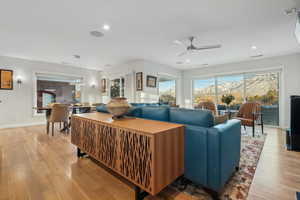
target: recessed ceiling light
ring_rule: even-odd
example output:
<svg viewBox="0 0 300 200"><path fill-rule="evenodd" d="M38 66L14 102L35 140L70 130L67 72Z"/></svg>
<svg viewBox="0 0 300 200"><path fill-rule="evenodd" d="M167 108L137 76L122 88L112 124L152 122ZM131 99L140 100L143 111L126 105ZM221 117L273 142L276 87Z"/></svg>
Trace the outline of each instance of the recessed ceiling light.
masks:
<svg viewBox="0 0 300 200"><path fill-rule="evenodd" d="M81 57L81 56L76 54L72 56L75 58L78 59L82 58Z"/></svg>
<svg viewBox="0 0 300 200"><path fill-rule="evenodd" d="M190 63L192 61L190 59L186 59L185 61L186 63Z"/></svg>
<svg viewBox="0 0 300 200"><path fill-rule="evenodd" d="M104 35L102 32L98 31L94 30L96 31L91 31L90 34L91 36L98 37L103 37Z"/></svg>
<svg viewBox="0 0 300 200"><path fill-rule="evenodd" d="M256 50L258 48L256 46L252 46L251 48L252 50Z"/></svg>
<svg viewBox="0 0 300 200"><path fill-rule="evenodd" d="M104 24L102 28L104 28L102 29L107 31L110 30L110 26L108 24Z"/></svg>

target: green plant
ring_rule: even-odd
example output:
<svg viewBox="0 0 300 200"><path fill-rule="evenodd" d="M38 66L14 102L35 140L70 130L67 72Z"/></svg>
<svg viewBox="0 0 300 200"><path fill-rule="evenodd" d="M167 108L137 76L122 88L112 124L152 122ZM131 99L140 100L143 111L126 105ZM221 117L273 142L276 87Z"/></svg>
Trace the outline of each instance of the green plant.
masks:
<svg viewBox="0 0 300 200"><path fill-rule="evenodd" d="M228 94L226 95L222 95L221 101L227 105L228 106L235 98L232 94Z"/></svg>

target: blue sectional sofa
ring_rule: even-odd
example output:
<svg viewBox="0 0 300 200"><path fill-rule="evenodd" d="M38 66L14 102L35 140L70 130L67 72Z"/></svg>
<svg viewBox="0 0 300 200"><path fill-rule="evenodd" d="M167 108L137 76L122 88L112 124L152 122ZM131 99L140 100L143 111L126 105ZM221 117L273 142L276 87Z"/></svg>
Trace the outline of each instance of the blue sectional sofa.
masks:
<svg viewBox="0 0 300 200"><path fill-rule="evenodd" d="M219 192L238 166L239 167L241 138L241 126L239 120L229 120L225 123L221 124L215 126L213 116L210 111L204 110L198 110L175 108L171 108L167 106L142 106L132 106L127 115L130 116L155 120L184 124L185 126L185 171L184 176L188 179L195 183L203 186L208 189ZM107 112L105 106L97 107L97 111L102 112Z"/></svg>

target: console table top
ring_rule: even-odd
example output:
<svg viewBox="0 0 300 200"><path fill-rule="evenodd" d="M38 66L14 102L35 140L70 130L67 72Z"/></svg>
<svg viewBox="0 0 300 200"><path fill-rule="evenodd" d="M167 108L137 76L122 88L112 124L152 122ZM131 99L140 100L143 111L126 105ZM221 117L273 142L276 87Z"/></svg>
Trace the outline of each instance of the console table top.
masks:
<svg viewBox="0 0 300 200"><path fill-rule="evenodd" d="M141 118L127 117L120 119L116 120L112 119L112 114L102 113L97 112L95 113L76 114L72 116L100 122L105 123L112 126L133 130L146 133L149 134L156 134L180 127L182 127L185 125L159 121L153 120L143 119Z"/></svg>

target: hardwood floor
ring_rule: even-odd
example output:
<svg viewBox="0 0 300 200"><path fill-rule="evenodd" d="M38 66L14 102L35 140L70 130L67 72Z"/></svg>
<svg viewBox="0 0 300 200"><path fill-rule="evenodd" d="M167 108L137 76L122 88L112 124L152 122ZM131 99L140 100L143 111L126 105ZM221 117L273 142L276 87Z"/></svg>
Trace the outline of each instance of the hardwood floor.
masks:
<svg viewBox="0 0 300 200"><path fill-rule="evenodd" d="M255 174L248 196L248 200L285 199L295 199L295 192L300 190L300 152L287 151L284 146L285 144L284 132L279 129L275 129L278 131L267 131L268 135L262 152L260 158Z"/></svg>
<svg viewBox="0 0 300 200"><path fill-rule="evenodd" d="M99 166L89 159L83 158L77 160L75 147L70 142L70 137L62 134L57 131L54 137L46 134L45 126L34 126L29 127L10 129L0 129L0 200L83 200L134 200L134 193L133 186L123 179L114 176L108 171ZM283 137L281 132L269 131L249 194L248 199L295 199L295 191L300 191L300 153L286 151L283 147ZM145 199L149 200L166 199L166 196L172 197L167 199L183 200L190 199L187 195L173 191L168 188L155 197L150 196Z"/></svg>

